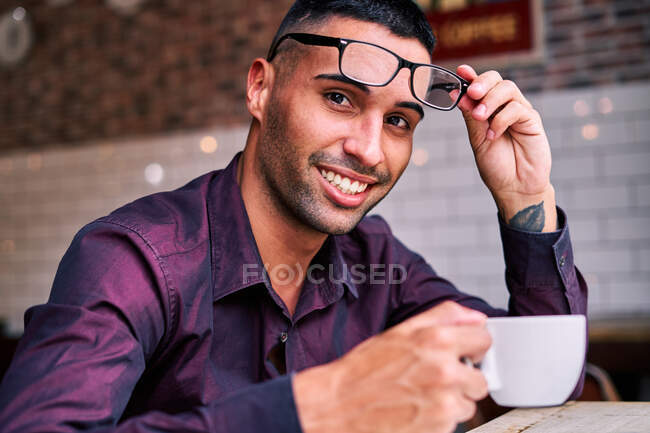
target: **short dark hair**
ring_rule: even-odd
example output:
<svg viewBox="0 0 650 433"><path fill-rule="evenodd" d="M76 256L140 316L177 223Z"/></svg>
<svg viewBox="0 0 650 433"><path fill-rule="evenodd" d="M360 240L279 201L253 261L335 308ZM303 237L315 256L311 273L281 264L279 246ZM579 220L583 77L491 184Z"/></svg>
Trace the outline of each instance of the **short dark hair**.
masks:
<svg viewBox="0 0 650 433"><path fill-rule="evenodd" d="M297 0L292 6L283 20L273 40L271 48L281 36L299 26L319 24L334 16L345 17L379 24L384 26L397 36L418 39L431 55L435 45L435 38L429 23L421 10L413 0Z"/></svg>

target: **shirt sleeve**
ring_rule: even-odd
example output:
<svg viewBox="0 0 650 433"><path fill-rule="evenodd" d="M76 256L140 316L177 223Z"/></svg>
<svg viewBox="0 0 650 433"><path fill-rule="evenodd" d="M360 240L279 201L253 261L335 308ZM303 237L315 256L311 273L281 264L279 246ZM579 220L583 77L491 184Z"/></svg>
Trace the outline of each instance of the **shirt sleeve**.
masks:
<svg viewBox="0 0 650 433"><path fill-rule="evenodd" d="M172 414L155 411L122 420L124 411L149 359L169 332L169 300L166 294L164 272L147 252L148 244L134 233L105 223L94 223L78 234L60 264L48 303L31 308L26 314L25 332L10 366L0 386L0 429L1 433L58 432L90 431L95 432L301 432L293 397L291 376L284 376L239 390L207 405L182 413Z"/></svg>
<svg viewBox="0 0 650 433"><path fill-rule="evenodd" d="M587 286L582 276L574 264L573 252L565 213L557 207L559 231L547 233L535 233L518 230L509 226L499 217L499 223L506 267L506 283L510 293L509 308L509 315L575 314L586 315L587 303Z"/></svg>

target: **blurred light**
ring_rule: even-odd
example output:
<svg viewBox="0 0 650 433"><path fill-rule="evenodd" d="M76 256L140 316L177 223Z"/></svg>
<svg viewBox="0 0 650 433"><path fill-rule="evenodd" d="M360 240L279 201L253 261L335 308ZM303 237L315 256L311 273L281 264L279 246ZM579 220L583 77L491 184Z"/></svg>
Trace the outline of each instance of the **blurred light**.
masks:
<svg viewBox="0 0 650 433"><path fill-rule="evenodd" d="M22 7L18 7L13 10L12 16L15 21L21 21L25 18L26 14L26 10Z"/></svg>
<svg viewBox="0 0 650 433"><path fill-rule="evenodd" d="M582 127L582 135L585 140L592 140L596 139L599 135L599 130L598 125L594 124L587 124Z"/></svg>
<svg viewBox="0 0 650 433"><path fill-rule="evenodd" d="M145 168L144 172L145 180L152 185L156 185L160 184L163 179L164 175L164 169L160 164L156 163L151 163Z"/></svg>
<svg viewBox="0 0 650 433"><path fill-rule="evenodd" d="M27 156L27 166L29 170L34 171L39 171L42 167L43 164L41 155L37 153L32 153Z"/></svg>
<svg viewBox="0 0 650 433"><path fill-rule="evenodd" d="M0 249L3 253L10 254L15 252L15 241L10 239L6 239L8 240L3 240L1 244L0 245Z"/></svg>
<svg viewBox="0 0 650 433"><path fill-rule="evenodd" d="M602 114L608 114L612 112L613 110L613 104L610 98L606 97L600 98L597 104L598 108L598 111Z"/></svg>
<svg viewBox="0 0 650 433"><path fill-rule="evenodd" d="M429 154L427 150L425 149L420 148L416 148L413 152L411 159L413 163L417 166L422 166L426 164L429 158Z"/></svg>
<svg viewBox="0 0 650 433"><path fill-rule="evenodd" d="M591 111L589 105L583 100L578 99L574 104L574 108L573 106L574 112L575 114L580 117L584 117L588 115Z"/></svg>
<svg viewBox="0 0 650 433"><path fill-rule="evenodd" d="M214 137L210 136L206 136L201 139L200 143L200 147L201 151L207 154L212 153L213 153L217 150L218 146L218 142L217 141Z"/></svg>

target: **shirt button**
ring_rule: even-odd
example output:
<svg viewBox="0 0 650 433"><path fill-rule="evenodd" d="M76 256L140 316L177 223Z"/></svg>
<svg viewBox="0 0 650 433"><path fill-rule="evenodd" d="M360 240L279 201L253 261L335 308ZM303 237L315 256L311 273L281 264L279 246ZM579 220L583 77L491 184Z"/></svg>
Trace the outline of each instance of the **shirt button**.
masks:
<svg viewBox="0 0 650 433"><path fill-rule="evenodd" d="M561 256L559 260L559 266L562 267L564 266L566 262L566 258L565 256Z"/></svg>
<svg viewBox="0 0 650 433"><path fill-rule="evenodd" d="M280 337L280 339L281 343L285 343L287 341L288 337L288 333L286 332L281 332Z"/></svg>

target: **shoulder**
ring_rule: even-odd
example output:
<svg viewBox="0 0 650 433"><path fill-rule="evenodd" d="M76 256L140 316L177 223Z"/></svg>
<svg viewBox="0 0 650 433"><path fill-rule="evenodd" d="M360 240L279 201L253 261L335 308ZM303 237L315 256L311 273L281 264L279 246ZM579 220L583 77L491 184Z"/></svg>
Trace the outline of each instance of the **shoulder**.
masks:
<svg viewBox="0 0 650 433"><path fill-rule="evenodd" d="M160 257L193 249L199 244L204 242L209 238L207 208L207 199L209 187L212 179L220 175L222 171L214 171L198 177L179 189L152 194L138 199L121 207L90 224L82 232L98 226L111 227L118 231L128 231L141 238Z"/></svg>

